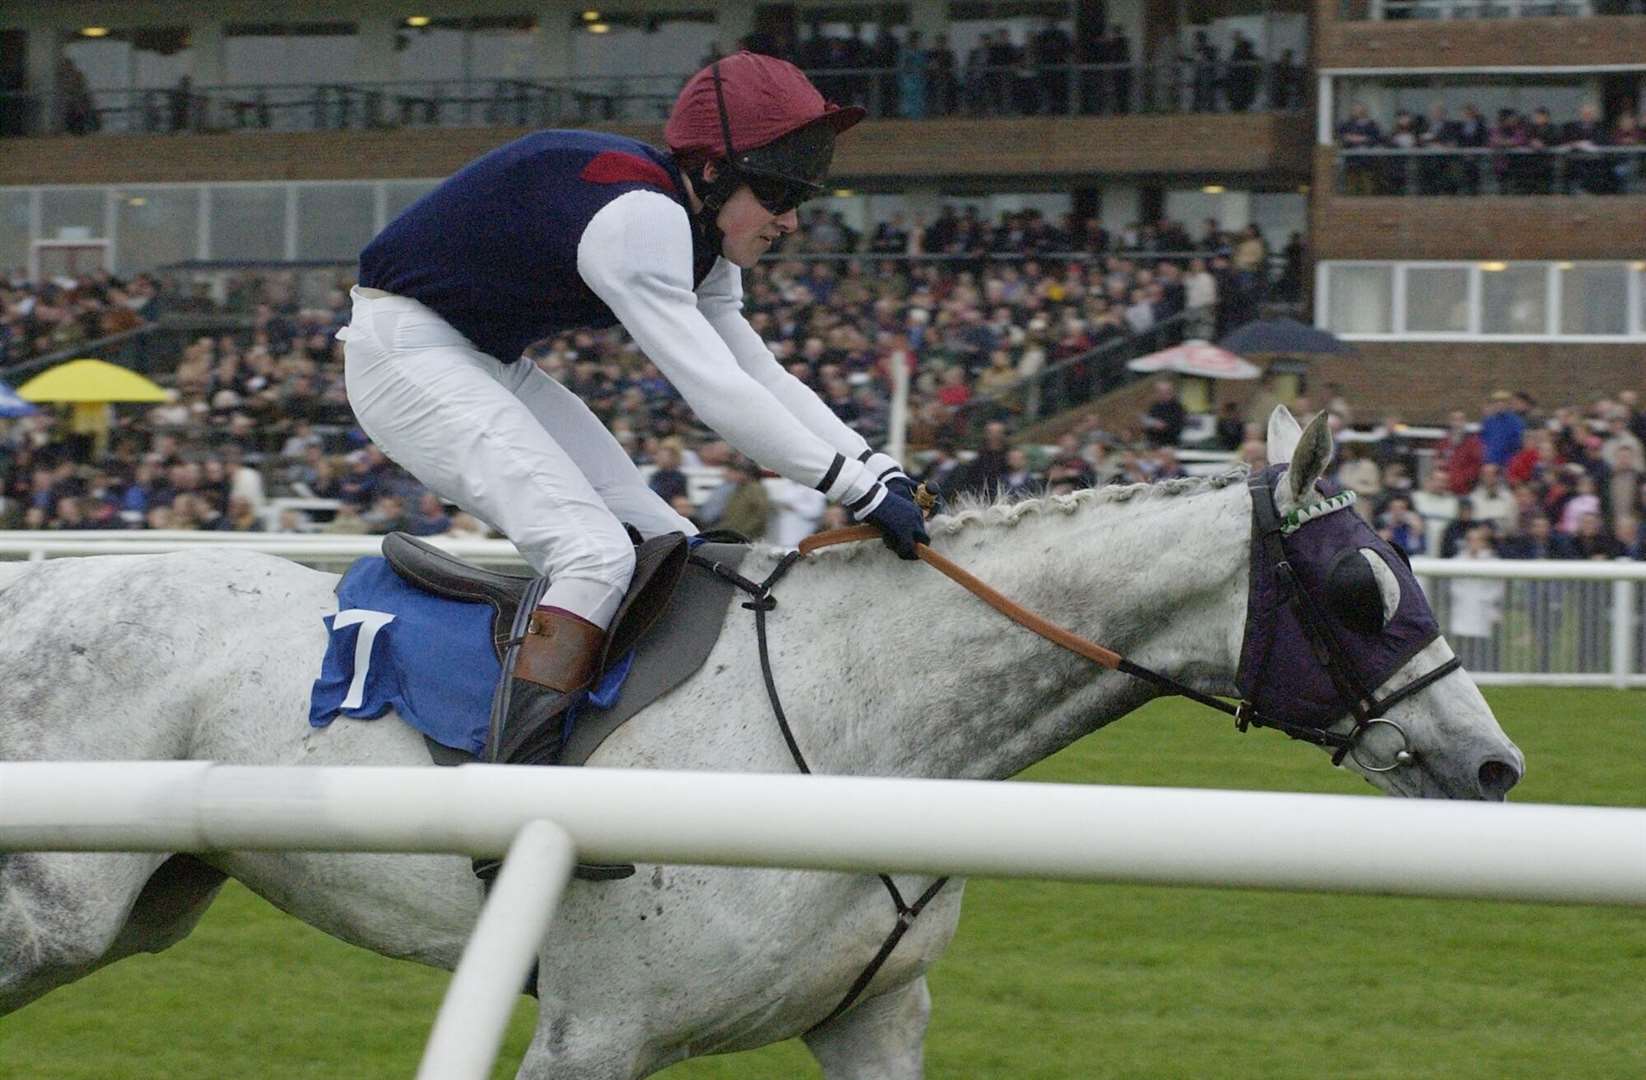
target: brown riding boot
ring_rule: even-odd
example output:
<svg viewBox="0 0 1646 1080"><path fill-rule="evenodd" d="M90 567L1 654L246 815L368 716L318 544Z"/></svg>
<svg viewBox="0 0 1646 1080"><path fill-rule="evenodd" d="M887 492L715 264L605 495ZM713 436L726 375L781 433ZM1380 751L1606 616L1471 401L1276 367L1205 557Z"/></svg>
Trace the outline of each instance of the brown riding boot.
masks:
<svg viewBox="0 0 1646 1080"><path fill-rule="evenodd" d="M525 680L568 695L588 686L599 673L596 669L606 637L606 631L571 613L539 606L533 610L514 672L516 680Z"/></svg>
<svg viewBox="0 0 1646 1080"><path fill-rule="evenodd" d="M551 763L559 753L563 732L558 718L578 695L595 680L607 632L570 613L537 606L530 614L526 632L521 640L511 682L505 724L491 761L507 764Z"/></svg>

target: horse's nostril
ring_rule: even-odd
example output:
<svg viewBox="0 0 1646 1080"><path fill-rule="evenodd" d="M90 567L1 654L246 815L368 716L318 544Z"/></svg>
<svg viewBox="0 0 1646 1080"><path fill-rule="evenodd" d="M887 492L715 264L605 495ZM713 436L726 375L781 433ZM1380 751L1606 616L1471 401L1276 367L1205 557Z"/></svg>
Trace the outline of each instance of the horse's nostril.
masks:
<svg viewBox="0 0 1646 1080"><path fill-rule="evenodd" d="M1520 778L1520 773L1514 766L1506 762L1494 759L1486 761L1479 766L1478 775L1483 797L1490 800L1502 800Z"/></svg>

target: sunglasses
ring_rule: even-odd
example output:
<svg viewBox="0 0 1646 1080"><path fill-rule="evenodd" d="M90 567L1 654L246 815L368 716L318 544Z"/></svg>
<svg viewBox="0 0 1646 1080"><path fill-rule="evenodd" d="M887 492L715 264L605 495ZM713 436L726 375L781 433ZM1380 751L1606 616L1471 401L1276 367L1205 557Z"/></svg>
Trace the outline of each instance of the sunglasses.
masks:
<svg viewBox="0 0 1646 1080"><path fill-rule="evenodd" d="M792 177L740 168L735 170L738 178L747 184L755 198L765 210L775 215L782 215L796 209L805 202L822 194L825 189L820 185Z"/></svg>

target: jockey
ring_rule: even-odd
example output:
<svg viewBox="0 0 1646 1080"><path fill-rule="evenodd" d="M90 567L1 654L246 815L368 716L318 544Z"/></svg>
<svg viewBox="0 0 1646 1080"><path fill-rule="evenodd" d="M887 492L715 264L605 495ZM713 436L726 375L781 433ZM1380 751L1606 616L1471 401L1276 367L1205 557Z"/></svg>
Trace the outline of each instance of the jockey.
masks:
<svg viewBox="0 0 1646 1080"><path fill-rule="evenodd" d="M704 423L761 466L819 491L882 530L887 544L907 559L926 538L912 484L898 462L872 449L780 364L742 314L742 276L779 237L798 229L797 206L822 193L836 135L864 117L862 108L829 105L796 67L778 59L740 51L695 74L680 93L665 129L667 155L632 138L598 132L550 130L527 135L470 163L395 218L362 252L350 326L343 331L347 393L362 429L388 456L439 495L501 530L547 583L512 672L511 721L518 707L552 717L593 680L606 635L635 570L635 552L625 524L647 537L696 530L653 492L617 441L580 399L521 354L529 344L567 329L622 326Z"/></svg>

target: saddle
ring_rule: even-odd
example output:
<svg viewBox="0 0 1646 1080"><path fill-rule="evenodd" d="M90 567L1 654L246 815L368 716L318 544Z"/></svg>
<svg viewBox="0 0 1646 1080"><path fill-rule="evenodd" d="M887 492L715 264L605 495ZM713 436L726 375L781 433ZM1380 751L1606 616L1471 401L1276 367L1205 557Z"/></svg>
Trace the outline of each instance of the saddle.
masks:
<svg viewBox="0 0 1646 1080"><path fill-rule="evenodd" d="M601 675L633 651L634 657L620 697L606 709L583 700L568 735L557 716L533 731L505 731L507 690L513 674L509 654L547 585L546 579L476 567L406 533L391 533L383 540L382 553L389 566L408 584L446 599L488 605L492 610L492 642L503 665L498 694L493 699L491 732L484 760L497 763L529 762L567 766L582 765L621 724L700 669L718 639L735 585L723 573L737 569L748 549L742 543L702 542L694 555L686 537L675 533L636 542L636 570L613 622L599 665ZM436 765L463 765L480 759L424 737ZM630 876L634 867L580 864L576 875L589 881Z"/></svg>

